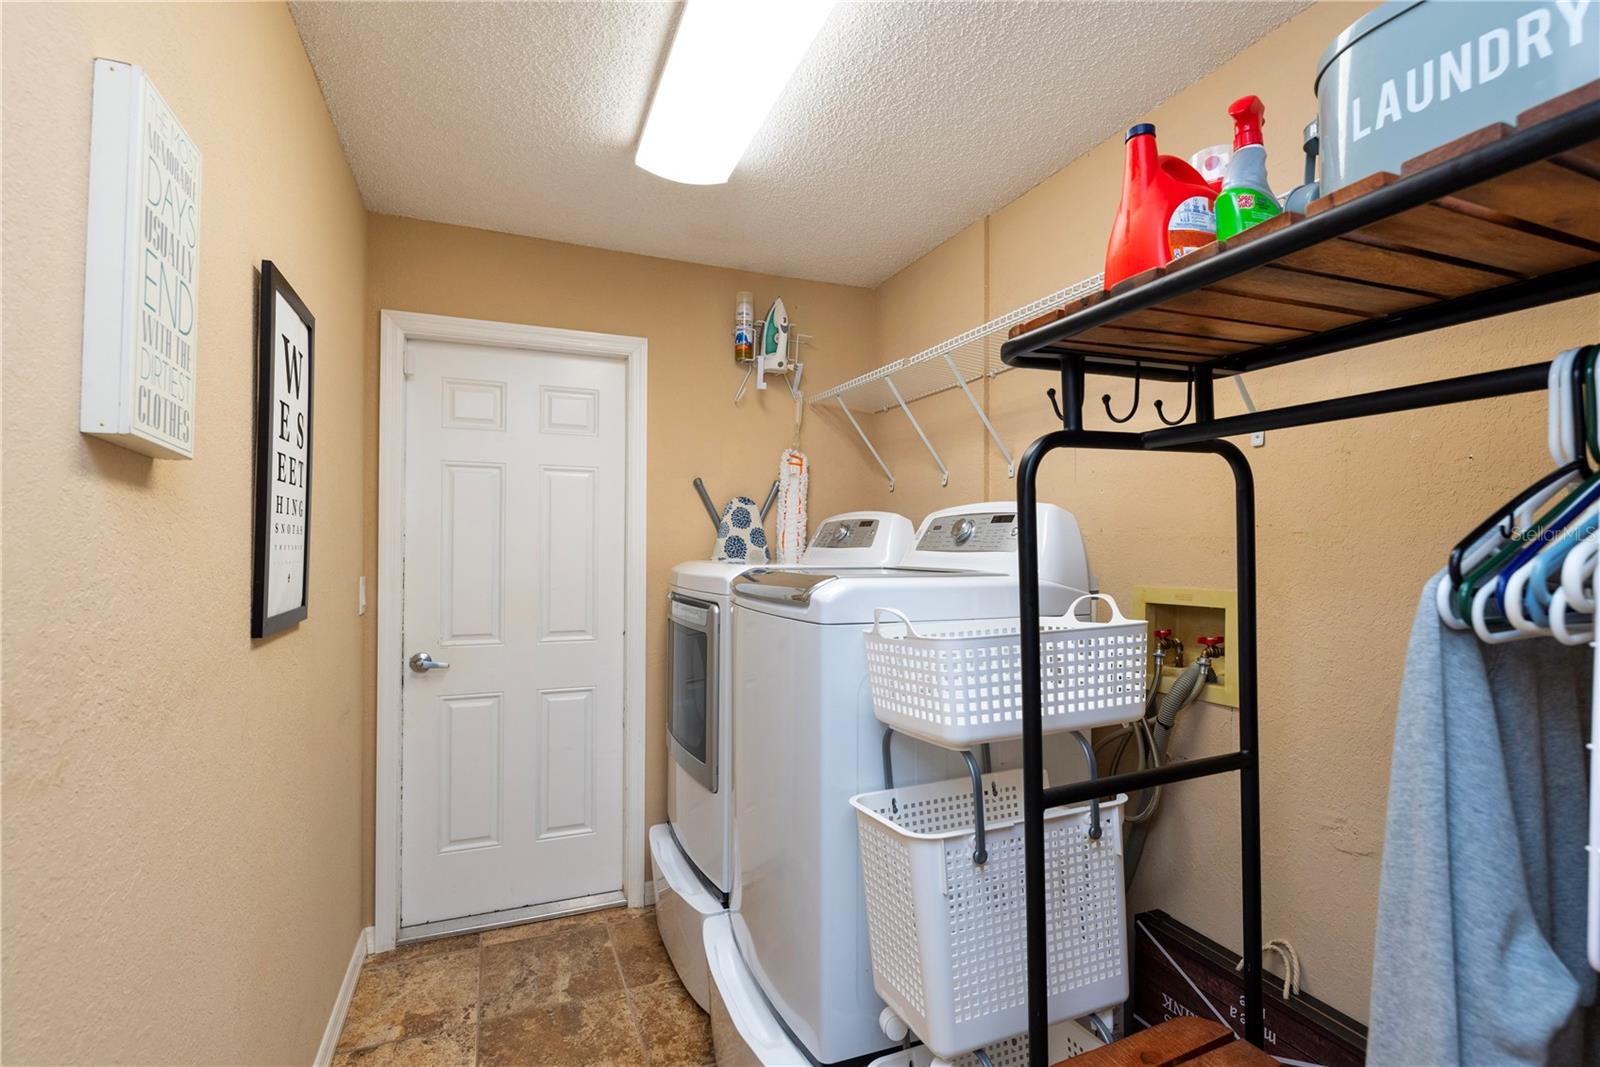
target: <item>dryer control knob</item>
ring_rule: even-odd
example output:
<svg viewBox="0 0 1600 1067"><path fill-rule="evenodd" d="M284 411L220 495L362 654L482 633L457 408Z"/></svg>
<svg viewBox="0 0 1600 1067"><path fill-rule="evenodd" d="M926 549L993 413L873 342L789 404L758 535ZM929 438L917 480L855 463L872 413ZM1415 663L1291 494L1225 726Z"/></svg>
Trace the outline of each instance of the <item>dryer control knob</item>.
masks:
<svg viewBox="0 0 1600 1067"><path fill-rule="evenodd" d="M953 539L955 544L959 545L964 544L971 539L976 530L977 525L973 519L964 516L953 526Z"/></svg>
<svg viewBox="0 0 1600 1067"><path fill-rule="evenodd" d="M836 542L841 543L849 539L850 531L846 525L841 524L836 528L833 539Z"/></svg>

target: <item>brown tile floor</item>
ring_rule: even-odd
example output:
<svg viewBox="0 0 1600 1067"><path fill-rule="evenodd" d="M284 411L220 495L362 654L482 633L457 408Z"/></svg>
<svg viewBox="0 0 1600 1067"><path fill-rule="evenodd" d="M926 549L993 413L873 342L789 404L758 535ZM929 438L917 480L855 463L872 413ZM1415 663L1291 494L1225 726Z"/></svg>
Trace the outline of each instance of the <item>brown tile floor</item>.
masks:
<svg viewBox="0 0 1600 1067"><path fill-rule="evenodd" d="M485 1065L697 1067L713 1064L709 1021L680 984L658 936L652 910L611 910L413 944L367 959L355 990L334 1061L336 1067L416 1065Z"/></svg>

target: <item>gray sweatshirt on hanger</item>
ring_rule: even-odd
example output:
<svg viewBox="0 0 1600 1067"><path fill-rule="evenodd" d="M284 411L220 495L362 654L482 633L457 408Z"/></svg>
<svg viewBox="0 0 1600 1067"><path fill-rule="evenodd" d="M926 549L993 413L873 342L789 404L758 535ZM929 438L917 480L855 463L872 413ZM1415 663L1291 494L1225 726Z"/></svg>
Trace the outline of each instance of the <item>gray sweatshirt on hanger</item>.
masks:
<svg viewBox="0 0 1600 1067"><path fill-rule="evenodd" d="M1400 696L1390 783L1370 1009L1368 1063L1382 1067L1600 1063L1600 1016L1592 1013L1597 982L1586 958L1587 725L1591 696L1591 650L1540 637L1494 646L1442 625L1435 607L1436 575L1425 587L1414 623Z"/></svg>

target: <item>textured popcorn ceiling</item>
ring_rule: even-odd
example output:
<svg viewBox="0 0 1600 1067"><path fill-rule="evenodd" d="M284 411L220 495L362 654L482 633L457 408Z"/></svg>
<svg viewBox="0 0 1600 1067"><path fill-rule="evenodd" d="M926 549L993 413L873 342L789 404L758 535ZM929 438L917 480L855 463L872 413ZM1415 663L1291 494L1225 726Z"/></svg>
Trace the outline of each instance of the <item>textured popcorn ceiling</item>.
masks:
<svg viewBox="0 0 1600 1067"><path fill-rule="evenodd" d="M853 284L874 285L982 215L1005 204L1303 8L1305 1L1089 0L1034 4L995 2L840 3L726 186L680 186L635 168L631 159L677 14L677 5L646 3L519 3L301 2L291 7L368 207L375 211L698 262ZM738 93L738 64L756 62L753 54L727 64L728 93Z"/></svg>

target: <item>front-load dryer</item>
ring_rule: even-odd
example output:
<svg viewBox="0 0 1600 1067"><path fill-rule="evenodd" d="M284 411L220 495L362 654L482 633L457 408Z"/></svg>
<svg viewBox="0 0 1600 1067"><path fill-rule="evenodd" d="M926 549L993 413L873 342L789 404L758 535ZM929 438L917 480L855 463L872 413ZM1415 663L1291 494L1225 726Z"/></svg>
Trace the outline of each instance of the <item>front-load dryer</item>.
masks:
<svg viewBox="0 0 1600 1067"><path fill-rule="evenodd" d="M890 1046L877 1021L884 1004L874 993L852 794L883 788L882 727L873 715L863 637L877 608L895 608L915 622L1015 617L1018 611L1016 505L1001 502L945 510L927 517L900 566L879 568L755 568L734 579L734 695L739 720L734 740L737 886L730 919L741 958L787 1033L819 1064L832 1064L876 1053ZM1041 609L1059 615L1092 585L1081 533L1072 515L1054 505L1038 505ZM906 739L894 746L895 781L905 786L964 774L959 755Z"/></svg>
<svg viewBox="0 0 1600 1067"><path fill-rule="evenodd" d="M648 837L656 879L656 916L662 939L686 988L702 1008L709 1010L709 980L701 928L708 918L724 912L734 885L732 755L733 726L731 592L733 579L749 568L745 563L694 560L674 567L668 597L668 822L651 828ZM857 512L830 517L819 527L816 542L827 543L822 562L863 566L892 565L908 550L914 532L908 518L888 513Z"/></svg>

